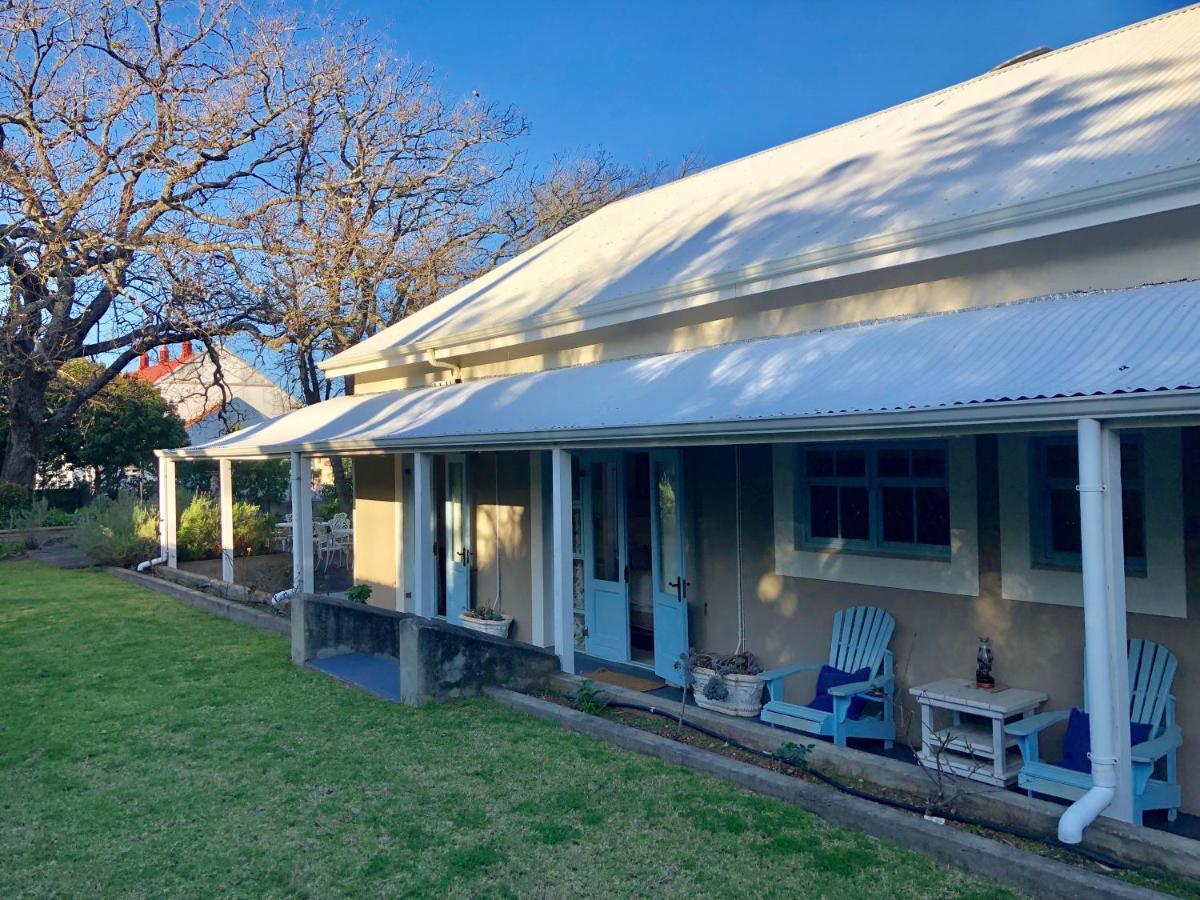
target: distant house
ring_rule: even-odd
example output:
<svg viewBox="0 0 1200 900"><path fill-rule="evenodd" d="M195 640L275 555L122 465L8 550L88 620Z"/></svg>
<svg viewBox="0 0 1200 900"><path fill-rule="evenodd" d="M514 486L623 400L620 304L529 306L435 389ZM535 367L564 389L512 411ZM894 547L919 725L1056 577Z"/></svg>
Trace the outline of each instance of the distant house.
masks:
<svg viewBox="0 0 1200 900"><path fill-rule="evenodd" d="M133 376L154 384L183 420L191 443L198 444L276 417L297 408L298 402L254 366L221 345L215 352L221 369L218 377L217 365L208 353L195 351L191 342L183 342L177 356L171 357L171 347L159 348L156 361L151 363L151 354L142 354Z"/></svg>

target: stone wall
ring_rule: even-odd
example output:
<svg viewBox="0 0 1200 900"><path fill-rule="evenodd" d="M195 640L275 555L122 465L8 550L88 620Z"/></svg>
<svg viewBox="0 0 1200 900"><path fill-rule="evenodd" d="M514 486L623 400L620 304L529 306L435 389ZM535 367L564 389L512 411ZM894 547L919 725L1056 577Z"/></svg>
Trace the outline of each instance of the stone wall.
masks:
<svg viewBox="0 0 1200 900"><path fill-rule="evenodd" d="M303 595L292 599L292 660L301 666L315 659L350 653L367 654L399 660L400 694L405 703L420 703L430 699L450 699L481 695L485 687L498 686L527 691L544 690L560 668L558 658L550 651L515 641L492 637L440 621L332 598Z"/></svg>

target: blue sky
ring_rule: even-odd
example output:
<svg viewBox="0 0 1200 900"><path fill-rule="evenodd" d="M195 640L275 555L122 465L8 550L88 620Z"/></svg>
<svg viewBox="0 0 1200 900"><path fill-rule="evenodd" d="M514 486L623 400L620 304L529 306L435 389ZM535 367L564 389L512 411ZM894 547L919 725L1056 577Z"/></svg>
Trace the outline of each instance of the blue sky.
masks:
<svg viewBox="0 0 1200 900"><path fill-rule="evenodd" d="M580 2L576 0L509 2L431 2L427 0L340 0L338 16L363 19L388 38L398 53L431 65L449 98L465 97L474 89L493 102L518 106L533 127L523 146L531 164L543 164L557 153L570 155L601 146L625 164L672 162L690 154L709 164L724 162L901 102L977 75L1005 59L1038 45L1057 48L1183 5L1145 0L964 0L957 2L709 2Z"/></svg>

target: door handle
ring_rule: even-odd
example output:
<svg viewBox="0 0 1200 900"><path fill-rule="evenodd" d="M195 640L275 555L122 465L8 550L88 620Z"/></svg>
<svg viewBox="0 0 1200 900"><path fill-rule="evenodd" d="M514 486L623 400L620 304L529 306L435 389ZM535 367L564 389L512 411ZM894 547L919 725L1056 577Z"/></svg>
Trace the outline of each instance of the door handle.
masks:
<svg viewBox="0 0 1200 900"><path fill-rule="evenodd" d="M629 567L627 563L624 567L623 575L625 584L629 582Z"/></svg>
<svg viewBox="0 0 1200 900"><path fill-rule="evenodd" d="M685 596L682 577L668 583L668 587L675 589L678 601L683 602Z"/></svg>

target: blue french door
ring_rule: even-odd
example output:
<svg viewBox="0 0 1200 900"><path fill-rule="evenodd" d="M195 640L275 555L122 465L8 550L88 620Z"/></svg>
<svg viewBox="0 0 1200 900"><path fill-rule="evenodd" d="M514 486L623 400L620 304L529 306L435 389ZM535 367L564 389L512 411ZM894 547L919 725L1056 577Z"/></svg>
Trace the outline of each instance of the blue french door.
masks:
<svg viewBox="0 0 1200 900"><path fill-rule="evenodd" d="M652 450L650 454L650 499L651 515L654 653L654 667L656 674L672 684L681 684L681 674L675 665L688 646L688 621L686 553L684 531L684 500L681 456L678 450Z"/></svg>
<svg viewBox="0 0 1200 900"><path fill-rule="evenodd" d="M623 458L620 452L595 452L580 455L580 468L585 576L585 650L588 654L616 661L628 660L630 652L630 631L627 574Z"/></svg>
<svg viewBox="0 0 1200 900"><path fill-rule="evenodd" d="M470 607L470 593L471 539L468 473L466 456L462 454L449 454L444 459L444 512L446 583L446 618L448 622L457 624L461 613Z"/></svg>

